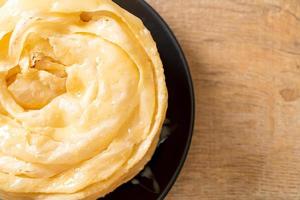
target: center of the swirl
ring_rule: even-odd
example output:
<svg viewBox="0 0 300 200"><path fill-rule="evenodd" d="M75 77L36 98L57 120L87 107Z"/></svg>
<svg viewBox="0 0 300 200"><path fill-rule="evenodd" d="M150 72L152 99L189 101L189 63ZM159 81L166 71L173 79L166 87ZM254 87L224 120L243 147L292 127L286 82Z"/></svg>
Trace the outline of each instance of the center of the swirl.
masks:
<svg viewBox="0 0 300 200"><path fill-rule="evenodd" d="M40 109L46 105L55 98L61 94L65 93L66 89L66 74L64 70L64 66L54 61L50 58L43 58L39 59L33 60L32 65L27 69L22 69L18 66L14 68L9 71L7 77L7 81L8 89L14 98L17 103L25 109Z"/></svg>

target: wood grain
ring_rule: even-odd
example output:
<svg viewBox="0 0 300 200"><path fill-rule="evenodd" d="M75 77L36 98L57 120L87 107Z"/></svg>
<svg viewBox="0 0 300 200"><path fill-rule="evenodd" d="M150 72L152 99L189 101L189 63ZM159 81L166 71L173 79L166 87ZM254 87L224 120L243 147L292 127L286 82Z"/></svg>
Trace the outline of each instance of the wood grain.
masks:
<svg viewBox="0 0 300 200"><path fill-rule="evenodd" d="M278 199L300 200L300 0L174 0L170 1L160 0L147 0L163 17L169 24L178 38L188 58L194 82L197 99L197 116L195 130L191 149L186 163L180 177L167 198L171 200L222 200L241 199L274 200Z"/></svg>

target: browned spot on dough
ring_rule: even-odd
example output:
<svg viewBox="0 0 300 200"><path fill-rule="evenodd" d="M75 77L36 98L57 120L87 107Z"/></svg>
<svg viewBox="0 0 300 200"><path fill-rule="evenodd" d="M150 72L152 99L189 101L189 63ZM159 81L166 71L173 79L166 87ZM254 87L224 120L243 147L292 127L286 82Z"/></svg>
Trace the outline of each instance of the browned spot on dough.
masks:
<svg viewBox="0 0 300 200"><path fill-rule="evenodd" d="M300 99L300 94L299 90L293 89L284 89L280 91L280 95L282 96L284 100L289 102L294 101L296 101L299 97Z"/></svg>
<svg viewBox="0 0 300 200"><path fill-rule="evenodd" d="M88 22L92 20L92 15L91 14L86 12L82 12L80 15L80 20L84 22Z"/></svg>

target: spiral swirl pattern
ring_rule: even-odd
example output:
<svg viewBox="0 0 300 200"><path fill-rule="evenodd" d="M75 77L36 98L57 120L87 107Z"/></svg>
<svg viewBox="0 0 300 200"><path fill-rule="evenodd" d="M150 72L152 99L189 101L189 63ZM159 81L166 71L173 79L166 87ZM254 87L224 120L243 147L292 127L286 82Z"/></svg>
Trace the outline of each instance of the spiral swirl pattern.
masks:
<svg viewBox="0 0 300 200"><path fill-rule="evenodd" d="M0 2L0 157L0 197L4 199L54 199L95 199L113 191L116 187L130 179L140 171L151 157L155 148L167 107L167 93L162 65L156 46L149 32L140 20L118 6L110 0L9 0Z"/></svg>

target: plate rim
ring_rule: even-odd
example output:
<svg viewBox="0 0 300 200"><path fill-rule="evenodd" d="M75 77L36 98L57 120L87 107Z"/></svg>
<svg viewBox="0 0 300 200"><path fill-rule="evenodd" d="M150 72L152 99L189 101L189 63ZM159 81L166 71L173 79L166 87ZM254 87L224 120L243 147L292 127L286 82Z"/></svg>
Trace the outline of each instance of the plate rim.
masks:
<svg viewBox="0 0 300 200"><path fill-rule="evenodd" d="M180 162L175 171L172 177L163 191L158 198L158 200L162 200L165 198L172 188L180 174L181 170L182 170L188 155L191 145L194 130L195 120L195 94L192 75L191 74L188 62L186 58L183 50L179 42L174 33L165 20L160 15L149 3L144 0L140 0L141 4L147 9L151 12L152 16L158 20L160 24L162 24L163 28L170 37L171 40L180 56L180 60L181 60L184 67L185 75L187 78L189 93L190 97L189 98L191 105L190 109L191 109L190 121L188 133L188 137L184 151L182 156L181 157Z"/></svg>

